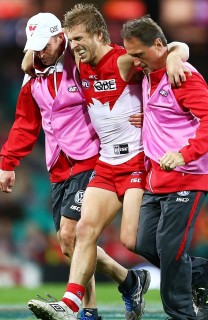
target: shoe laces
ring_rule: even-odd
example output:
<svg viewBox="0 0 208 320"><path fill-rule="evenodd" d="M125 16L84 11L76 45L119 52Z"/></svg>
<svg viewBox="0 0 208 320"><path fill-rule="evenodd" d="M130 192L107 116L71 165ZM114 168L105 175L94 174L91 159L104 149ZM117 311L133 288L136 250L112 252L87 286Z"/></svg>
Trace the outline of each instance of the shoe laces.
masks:
<svg viewBox="0 0 208 320"><path fill-rule="evenodd" d="M198 305L200 306L204 306L204 304L207 308L208 306L208 289L204 288L198 288L197 291L197 297Z"/></svg>
<svg viewBox="0 0 208 320"><path fill-rule="evenodd" d="M199 304L198 298L197 289L193 287L192 290L193 302L195 305L196 306L200 305Z"/></svg>
<svg viewBox="0 0 208 320"><path fill-rule="evenodd" d="M123 293L122 298L125 304L126 308L127 311L131 312L135 306L137 306L140 302L141 286L138 287L140 288L137 288L132 294L131 292L126 294L124 294Z"/></svg>
<svg viewBox="0 0 208 320"><path fill-rule="evenodd" d="M38 299L47 303L54 302L58 302L58 300L49 294L47 293L45 293L46 297L47 298L44 298L38 294L36 296Z"/></svg>
<svg viewBox="0 0 208 320"><path fill-rule="evenodd" d="M139 275L140 283L141 287L143 287L145 282L146 276L146 274L144 270L142 269L138 270L138 271L139 272L135 273Z"/></svg>

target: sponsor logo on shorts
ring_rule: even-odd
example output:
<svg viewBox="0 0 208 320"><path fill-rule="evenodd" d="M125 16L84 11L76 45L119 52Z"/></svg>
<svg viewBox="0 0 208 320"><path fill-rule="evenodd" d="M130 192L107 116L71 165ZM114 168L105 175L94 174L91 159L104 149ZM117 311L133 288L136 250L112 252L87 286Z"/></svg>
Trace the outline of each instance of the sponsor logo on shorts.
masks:
<svg viewBox="0 0 208 320"><path fill-rule="evenodd" d="M81 205L83 200L84 192L84 190L79 190L75 195L74 199L76 204L77 204Z"/></svg>
<svg viewBox="0 0 208 320"><path fill-rule="evenodd" d="M70 209L74 210L75 211L81 212L81 207L75 206L76 205L71 205Z"/></svg>
<svg viewBox="0 0 208 320"><path fill-rule="evenodd" d="M91 175L89 179L89 183L96 175L96 171L94 170Z"/></svg>
<svg viewBox="0 0 208 320"><path fill-rule="evenodd" d="M186 196L190 194L190 191L181 191L176 193L180 196Z"/></svg>
<svg viewBox="0 0 208 320"><path fill-rule="evenodd" d="M115 79L110 79L108 80L104 80L94 81L94 86L93 84L95 92L111 91L116 90L116 84Z"/></svg>
<svg viewBox="0 0 208 320"><path fill-rule="evenodd" d="M59 304L55 303L50 303L50 305L55 311L60 312L65 312L65 309L60 306Z"/></svg>
<svg viewBox="0 0 208 320"><path fill-rule="evenodd" d="M189 198L178 198L180 197L176 198L176 202L183 202L184 203L189 202Z"/></svg>
<svg viewBox="0 0 208 320"><path fill-rule="evenodd" d="M125 154L129 153L129 149L128 144L120 144L112 146L114 147L114 153L117 154Z"/></svg>

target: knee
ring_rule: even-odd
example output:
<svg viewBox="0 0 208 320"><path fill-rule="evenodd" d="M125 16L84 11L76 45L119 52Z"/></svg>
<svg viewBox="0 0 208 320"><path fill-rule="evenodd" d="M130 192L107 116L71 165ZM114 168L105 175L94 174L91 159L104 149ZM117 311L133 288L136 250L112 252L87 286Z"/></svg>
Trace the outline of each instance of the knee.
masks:
<svg viewBox="0 0 208 320"><path fill-rule="evenodd" d="M135 252L136 240L131 238L132 237L122 237L122 236L121 234L120 240L123 246L129 250L130 251Z"/></svg>
<svg viewBox="0 0 208 320"><path fill-rule="evenodd" d="M125 228L122 227L120 233L120 240L123 246L129 250L133 252L135 252L136 240L137 233L135 233L135 230L131 227L127 226L129 227Z"/></svg>
<svg viewBox="0 0 208 320"><path fill-rule="evenodd" d="M64 255L70 258L72 257L74 249L75 243L75 230L70 230L72 231L67 230L64 228L62 228L59 233L58 239L60 244L61 250Z"/></svg>
<svg viewBox="0 0 208 320"><path fill-rule="evenodd" d="M99 236L98 231L96 227L93 223L83 219L80 219L78 223L77 222L76 233L76 242L96 242Z"/></svg>

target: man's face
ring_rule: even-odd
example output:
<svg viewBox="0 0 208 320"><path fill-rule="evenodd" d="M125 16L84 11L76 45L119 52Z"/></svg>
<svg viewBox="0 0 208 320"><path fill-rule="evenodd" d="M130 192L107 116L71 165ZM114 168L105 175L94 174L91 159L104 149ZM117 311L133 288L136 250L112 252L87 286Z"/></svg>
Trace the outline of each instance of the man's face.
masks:
<svg viewBox="0 0 208 320"><path fill-rule="evenodd" d="M35 55L41 60L43 64L47 66L52 65L56 62L60 55L61 45L61 44L63 41L64 36L62 35L59 35L51 37L48 43L44 49L40 51L35 51Z"/></svg>
<svg viewBox="0 0 208 320"><path fill-rule="evenodd" d="M85 27L82 25L78 26L76 26L70 30L66 30L67 35L70 42L71 48L83 63L88 63L92 65L96 65L99 60L98 54L100 45L99 37L96 35L91 35L85 31Z"/></svg>
<svg viewBox="0 0 208 320"><path fill-rule="evenodd" d="M160 55L156 45L154 44L155 45L149 47L142 43L138 38L132 37L133 38L124 39L124 46L127 51L127 53L133 57L135 66L138 66L143 67L142 68L145 73L148 69L152 71L159 69L158 68L158 61L159 55Z"/></svg>

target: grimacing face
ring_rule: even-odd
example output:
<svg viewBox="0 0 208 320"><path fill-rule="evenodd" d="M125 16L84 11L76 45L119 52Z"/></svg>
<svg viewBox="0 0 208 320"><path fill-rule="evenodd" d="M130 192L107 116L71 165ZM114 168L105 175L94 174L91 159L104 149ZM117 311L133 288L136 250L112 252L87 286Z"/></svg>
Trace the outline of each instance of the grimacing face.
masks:
<svg viewBox="0 0 208 320"><path fill-rule="evenodd" d="M86 32L84 26L80 25L81 26L76 26L72 29L66 31L71 47L71 48L83 63L88 63L92 65L96 65L98 61L98 54L100 43L99 38L97 35L93 35L93 36Z"/></svg>

